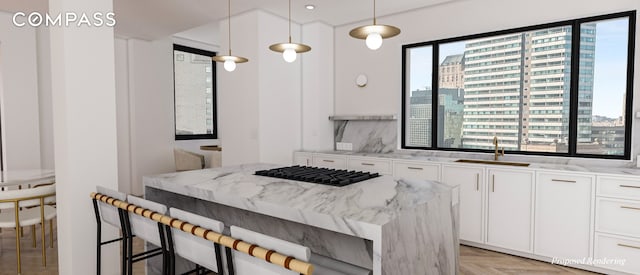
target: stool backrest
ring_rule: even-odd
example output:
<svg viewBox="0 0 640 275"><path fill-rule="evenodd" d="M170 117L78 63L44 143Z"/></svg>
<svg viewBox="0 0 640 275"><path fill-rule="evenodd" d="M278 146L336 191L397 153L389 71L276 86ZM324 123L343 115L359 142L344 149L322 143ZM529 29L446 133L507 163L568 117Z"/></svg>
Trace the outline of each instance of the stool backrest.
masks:
<svg viewBox="0 0 640 275"><path fill-rule="evenodd" d="M117 228L121 228L120 220L117 208L109 204L107 204L101 201L98 201L99 210L101 219L105 222ZM127 201L127 195L123 193L104 187L100 186L96 186L96 190L97 192L122 201Z"/></svg>
<svg viewBox="0 0 640 275"><path fill-rule="evenodd" d="M172 228L174 247L174 252L180 256L192 262L200 265L221 275L221 270L218 270L218 254L220 250L216 251L216 244L201 237L195 236L176 228ZM174 208L170 208L169 215L172 217L189 223L222 234L224 228L224 224L218 221Z"/></svg>
<svg viewBox="0 0 640 275"><path fill-rule="evenodd" d="M46 199L46 198L55 196L55 192L56 188L55 184L52 185L44 186L36 188L32 188L15 190L1 191L0 194L0 201L18 201L18 205L22 207L41 206L40 197L45 198L44 203L46 203L52 199ZM0 209L10 209L15 207L15 202L4 202L0 204Z"/></svg>
<svg viewBox="0 0 640 275"><path fill-rule="evenodd" d="M231 236L242 241L260 246L264 248L274 250L281 254L293 257L302 261L309 261L310 255L310 249L306 247L293 243L265 235L239 227L231 226ZM234 250L233 255L234 269L237 275L250 275L254 274L269 275L299 275L297 273L266 261Z"/></svg>
<svg viewBox="0 0 640 275"><path fill-rule="evenodd" d="M159 233L158 222L152 220L148 218L139 215L131 214L129 216L132 234L161 248L162 244ZM127 202L145 208L163 215L167 215L167 206L130 195L127 198Z"/></svg>

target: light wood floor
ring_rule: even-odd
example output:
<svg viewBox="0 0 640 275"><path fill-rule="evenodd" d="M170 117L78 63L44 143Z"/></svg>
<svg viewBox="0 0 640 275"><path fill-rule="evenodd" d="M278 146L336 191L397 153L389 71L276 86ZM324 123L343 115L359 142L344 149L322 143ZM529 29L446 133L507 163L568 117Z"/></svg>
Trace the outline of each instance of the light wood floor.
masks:
<svg viewBox="0 0 640 275"><path fill-rule="evenodd" d="M464 275L537 274L596 274L589 272L560 266L538 261L466 246L461 246L460 269L460 274ZM21 240L22 258L22 274L29 275L43 275L58 274L57 260L57 242L54 243L54 248L47 248L47 267L43 267L41 263L41 248L39 233L37 237L38 244L36 248L32 247L30 228L25 228L24 236ZM0 235L0 275L7 275L16 274L15 239L15 230L9 230L3 229ZM144 275L144 260L134 264L134 274ZM134 243L134 253L142 251L144 246L142 240L136 239ZM50 239L47 231L47 241ZM54 230L54 240L56 234Z"/></svg>

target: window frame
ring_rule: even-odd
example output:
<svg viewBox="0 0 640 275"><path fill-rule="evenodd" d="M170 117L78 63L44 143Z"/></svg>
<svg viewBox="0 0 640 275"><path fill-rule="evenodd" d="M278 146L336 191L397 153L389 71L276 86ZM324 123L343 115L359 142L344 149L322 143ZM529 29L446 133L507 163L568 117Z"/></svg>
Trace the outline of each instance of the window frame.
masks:
<svg viewBox="0 0 640 275"><path fill-rule="evenodd" d="M217 55L216 52L199 49L174 43L173 46L172 56L173 72L174 112L174 132L175 140L191 140L214 139L218 139L217 110L217 76L215 60L211 59L212 65L212 98L212 120L213 130L211 134L204 134L182 135L177 134L176 90L175 79L175 50L179 51L213 57Z"/></svg>
<svg viewBox="0 0 640 275"><path fill-rule="evenodd" d="M572 30L571 49L571 69L569 127L569 143L567 152L505 151L506 154L589 158L631 160L631 149L633 114L633 92L635 52L636 16L636 10L628 11L602 15L515 28L463 36L402 45L402 58L401 129L401 149L470 152L493 153L493 150L464 148L453 148L439 147L438 136L439 76L439 46L444 44L494 36L506 35L521 32L526 32L563 26L571 26ZM578 94L580 54L580 46L581 24L586 23L621 18L628 18L627 73L625 113L625 146L623 155L606 155L578 153L577 148L579 99ZM431 146L427 147L421 146L407 146L407 92L408 80L407 55L409 49L426 46L432 46L432 77L431 81L432 97Z"/></svg>

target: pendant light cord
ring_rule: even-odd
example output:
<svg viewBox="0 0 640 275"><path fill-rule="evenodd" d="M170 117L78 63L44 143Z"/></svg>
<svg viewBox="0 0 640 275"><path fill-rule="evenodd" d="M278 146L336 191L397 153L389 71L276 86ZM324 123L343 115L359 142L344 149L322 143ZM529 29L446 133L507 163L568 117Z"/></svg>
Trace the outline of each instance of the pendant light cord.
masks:
<svg viewBox="0 0 640 275"><path fill-rule="evenodd" d="M289 42L290 44L292 40L291 37L291 0L289 0Z"/></svg>
<svg viewBox="0 0 640 275"><path fill-rule="evenodd" d="M376 2L377 1L373 0L373 25L376 25L377 24L376 15Z"/></svg>
<svg viewBox="0 0 640 275"><path fill-rule="evenodd" d="M228 34L229 52L229 56L231 56L231 21L230 15L231 5L230 7L231 0L228 0Z"/></svg>

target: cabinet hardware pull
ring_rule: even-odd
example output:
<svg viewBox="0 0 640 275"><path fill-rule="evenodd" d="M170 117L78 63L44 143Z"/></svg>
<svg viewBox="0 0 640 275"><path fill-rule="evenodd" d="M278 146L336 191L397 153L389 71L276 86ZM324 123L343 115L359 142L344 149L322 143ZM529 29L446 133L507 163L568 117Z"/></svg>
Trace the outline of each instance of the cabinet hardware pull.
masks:
<svg viewBox="0 0 640 275"><path fill-rule="evenodd" d="M559 182L572 183L576 183L576 181L574 180L567 180L557 179L553 179L550 181Z"/></svg>
<svg viewBox="0 0 640 275"><path fill-rule="evenodd" d="M479 191L479 175L480 174L476 173L476 190Z"/></svg>
<svg viewBox="0 0 640 275"><path fill-rule="evenodd" d="M640 247L631 245L623 244L618 243L618 246L630 248L636 249L640 249Z"/></svg>
<svg viewBox="0 0 640 275"><path fill-rule="evenodd" d="M620 206L620 208L634 210L640 210L640 208L634 207L624 206Z"/></svg>
<svg viewBox="0 0 640 275"><path fill-rule="evenodd" d="M419 167L407 167L408 169L413 170L423 170L423 168Z"/></svg>
<svg viewBox="0 0 640 275"><path fill-rule="evenodd" d="M361 163L362 165L369 166L374 166L374 164L370 163L363 163L365 162Z"/></svg>
<svg viewBox="0 0 640 275"><path fill-rule="evenodd" d="M495 175L496 174L492 175L492 192L495 192Z"/></svg>
<svg viewBox="0 0 640 275"><path fill-rule="evenodd" d="M640 186L623 185L619 185L620 187L627 188L640 188Z"/></svg>
<svg viewBox="0 0 640 275"><path fill-rule="evenodd" d="M328 162L333 163L334 161L335 160L330 160L324 159L323 162Z"/></svg>

